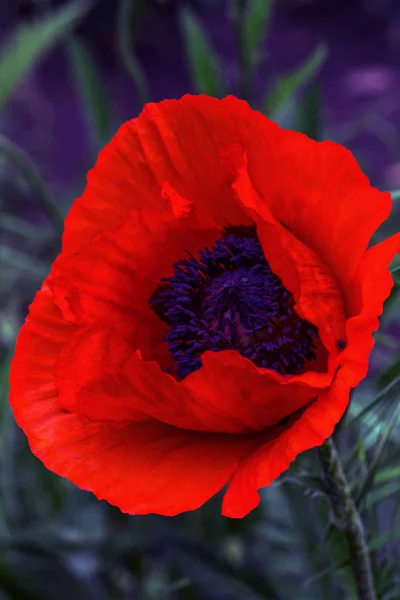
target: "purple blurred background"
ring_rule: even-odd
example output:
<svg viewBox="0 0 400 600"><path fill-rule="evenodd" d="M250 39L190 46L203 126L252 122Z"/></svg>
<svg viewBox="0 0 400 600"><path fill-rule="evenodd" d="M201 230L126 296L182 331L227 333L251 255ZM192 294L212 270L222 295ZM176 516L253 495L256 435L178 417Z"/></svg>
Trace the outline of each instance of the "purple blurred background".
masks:
<svg viewBox="0 0 400 600"><path fill-rule="evenodd" d="M200 510L171 520L155 517L129 517L47 471L31 454L24 437L7 413L7 371L15 337L30 302L59 248L59 234L44 213L35 189L22 178L20 169L0 156L0 552L6 547L6 561L0 554L0 600L201 600L288 600L348 600L346 572L332 570L308 587L304 582L318 571L341 560L346 549L339 537L321 542L328 517L327 506L318 491L299 483L303 465L315 472L315 454L306 452L290 473L295 484L271 486L263 491L261 507L240 522L221 518L217 497ZM351 149L371 182L382 190L400 190L400 0L276 0L254 81L253 108L265 108L265 96L282 76L300 68L322 42L329 52L316 77L320 100L318 111L323 138L338 141ZM93 0L91 9L84 15L69 37L58 42L37 63L0 112L0 134L20 147L32 160L64 214L85 185L86 174L96 160L97 153L122 122L139 114L142 104L135 83L122 63L116 30L117 6L125 0ZM237 45L229 13L234 0L133 0L138 16L132 26L132 50L148 83L150 101L197 92L185 47L181 18L182 6L190 9L204 28L219 63L225 90L239 96L242 90ZM350 418L400 376L399 345L400 331L399 284L387 304L371 359L369 375L353 393ZM377 408L383 412L366 414L358 429L345 431L339 443L346 458L357 444L356 460L348 461L348 474L358 476L372 461L387 426L395 399L395 386ZM0 0L0 49L23 23L33 23L70 2L66 0ZM383 498L365 515L375 540L389 533L399 515L400 487L394 476L383 481L390 491L381 486L371 492ZM95 73L96 110L100 110L103 131L100 139L82 94L71 39L88 50ZM396 572L398 541L374 556L376 572L384 577L387 564ZM277 117L283 126L296 128L294 114L307 93L300 93L287 112ZM400 430L393 429L388 464L399 465ZM385 227L384 236L400 230L398 209ZM382 600L398 600L400 582L389 574L387 579L398 584L395 595L382 596Z"/></svg>
<svg viewBox="0 0 400 600"><path fill-rule="evenodd" d="M277 76L301 64L321 40L327 43L329 54L319 76L322 88L326 137L344 143L353 151L375 185L389 189L400 187L400 145L398 141L400 126L400 3L379 1L355 2L336 2L325 0L286 0L276 2L265 46L265 56L256 74L256 99L260 97ZM69 62L64 48L58 47L45 58L20 89L0 118L0 128L5 134L25 148L38 165L45 179L61 200L82 185L82 179L92 163L96 149L91 142L86 117L74 86ZM149 2L137 33L136 55L148 80L152 100L157 101L167 97L176 97L194 90L188 71L177 15L178 1ZM87 41L105 83L114 119L116 124L135 116L140 109L131 80L124 70L118 57L113 26L115 3L104 0L98 3L78 29L78 35ZM205 27L220 58L225 82L232 92L237 91L239 78L234 40L228 20L225 1L191 2ZM0 17L3 35L13 30L18 20L32 18L33 12L31 3L11 0L2 3Z"/></svg>

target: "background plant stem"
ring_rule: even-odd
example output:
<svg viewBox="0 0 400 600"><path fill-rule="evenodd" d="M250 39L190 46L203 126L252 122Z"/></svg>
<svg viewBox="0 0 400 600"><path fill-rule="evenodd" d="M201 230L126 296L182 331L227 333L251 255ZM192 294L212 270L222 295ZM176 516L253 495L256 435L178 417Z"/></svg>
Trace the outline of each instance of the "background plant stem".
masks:
<svg viewBox="0 0 400 600"><path fill-rule="evenodd" d="M359 600L377 600L372 571L371 561L366 541L365 533L362 521L350 492L349 486L342 467L341 461L333 440L329 437L319 449L319 455L327 488L327 493L331 504L334 521L334 525L343 532L347 540L352 568Z"/></svg>
<svg viewBox="0 0 400 600"><path fill-rule="evenodd" d="M130 75L134 82L140 104L143 105L150 100L150 95L146 80L140 65L134 54L134 39L139 27L139 21L143 11L146 1L135 2L134 0L120 0L118 7L117 18L117 38L120 55L123 64Z"/></svg>
<svg viewBox="0 0 400 600"><path fill-rule="evenodd" d="M61 234L63 230L63 226L64 216L61 208L52 196L40 175L35 165L26 152L9 140L0 134L0 157L5 159L16 167L23 178L30 187L36 200L53 225L56 231Z"/></svg>
<svg viewBox="0 0 400 600"><path fill-rule="evenodd" d="M252 68L251 59L247 51L246 36L246 12L247 4L246 0L235 0L233 8L233 24L238 54L240 77L240 97L250 103L252 102Z"/></svg>

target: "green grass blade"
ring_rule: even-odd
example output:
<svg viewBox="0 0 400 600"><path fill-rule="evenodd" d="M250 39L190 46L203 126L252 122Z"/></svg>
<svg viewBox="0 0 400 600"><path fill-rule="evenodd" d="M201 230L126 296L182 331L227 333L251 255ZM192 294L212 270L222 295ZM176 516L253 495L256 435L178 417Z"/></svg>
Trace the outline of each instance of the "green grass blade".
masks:
<svg viewBox="0 0 400 600"><path fill-rule="evenodd" d="M400 481L400 466L390 466L392 467L387 467L381 470L376 474L375 479L375 483L384 483L394 481Z"/></svg>
<svg viewBox="0 0 400 600"><path fill-rule="evenodd" d="M253 96L253 73L259 62L262 55L261 46L263 40L268 26L272 5L272 0L251 0L248 2L245 0L233 0L231 4L231 19L236 40L238 58L241 83L241 88L240 93L241 97L251 103Z"/></svg>
<svg viewBox="0 0 400 600"><path fill-rule="evenodd" d="M252 63L257 64L259 57L259 48L264 38L269 23L272 6L272 0L251 0L249 7L246 14L244 27L245 33L245 47Z"/></svg>
<svg viewBox="0 0 400 600"><path fill-rule="evenodd" d="M93 59L84 42L76 38L72 37L68 40L67 50L76 86L81 97L90 123L91 123L97 145L100 146L110 138L112 129L111 107L106 88L99 76L96 66Z"/></svg>
<svg viewBox="0 0 400 600"><path fill-rule="evenodd" d="M345 428L352 426L363 418L373 409L383 401L395 394L399 385L400 388L400 375L394 379L374 397L372 401L365 407L347 423L345 424Z"/></svg>
<svg viewBox="0 0 400 600"><path fill-rule="evenodd" d="M1 134L0 135L0 157L3 157L17 168L21 175L32 191L33 196L37 201L59 234L63 231L63 216L61 208L52 196L40 175L35 165L28 155L20 148Z"/></svg>
<svg viewBox="0 0 400 600"><path fill-rule="evenodd" d="M268 115L273 115L286 106L300 90L304 87L312 80L327 57L327 48L323 45L318 45L313 53L299 69L280 79L272 90L267 96L264 106L264 112Z"/></svg>
<svg viewBox="0 0 400 600"><path fill-rule="evenodd" d="M66 35L89 9L91 3L83 1L76 1L55 12L44 20L20 26L13 38L0 56L0 110L4 107L29 72L45 52Z"/></svg>
<svg viewBox="0 0 400 600"><path fill-rule="evenodd" d="M305 92L296 108L296 130L301 132L313 139L319 141L322 137L323 128L322 109L322 105L319 86L314 82Z"/></svg>
<svg viewBox="0 0 400 600"><path fill-rule="evenodd" d="M1 230L24 237L28 240L35 241L43 241L43 236L50 237L51 235L51 231L28 223L23 219L10 215L5 212L0 211L0 233Z"/></svg>
<svg viewBox="0 0 400 600"><path fill-rule="evenodd" d="M400 406L394 412L380 441L374 457L363 482L356 497L356 504L359 506L365 496L368 492L373 482L381 461L384 452L387 446L394 428L397 424L400 417Z"/></svg>
<svg viewBox="0 0 400 600"><path fill-rule="evenodd" d="M134 83L140 104L143 105L150 101L150 93L145 75L134 53L134 34L137 29L137 25L143 9L143 2L137 3L133 0L119 0L117 13L116 32L120 56L127 72L131 77Z"/></svg>
<svg viewBox="0 0 400 600"><path fill-rule="evenodd" d="M384 547L388 542L392 542L400 537L400 528L398 527L392 531L388 533L373 537L368 543L368 548L370 552L378 551ZM313 582L337 570L342 569L349 565L351 560L346 559L345 560L338 562L323 569L314 574L305 581L303 585L308 585Z"/></svg>
<svg viewBox="0 0 400 600"><path fill-rule="evenodd" d="M393 202L394 201L400 200L400 190L394 190L389 192L391 194Z"/></svg>
<svg viewBox="0 0 400 600"><path fill-rule="evenodd" d="M201 25L197 19L191 12L186 9L182 9L180 13L180 18L191 75L197 91L201 93L205 93L211 96L218 97L223 97L223 87L219 68L217 58Z"/></svg>

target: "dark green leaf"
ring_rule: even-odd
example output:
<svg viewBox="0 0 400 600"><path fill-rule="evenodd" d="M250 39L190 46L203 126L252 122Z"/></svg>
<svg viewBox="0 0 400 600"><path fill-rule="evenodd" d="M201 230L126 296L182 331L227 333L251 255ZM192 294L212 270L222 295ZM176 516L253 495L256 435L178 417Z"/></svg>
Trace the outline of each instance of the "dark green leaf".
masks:
<svg viewBox="0 0 400 600"><path fill-rule="evenodd" d="M343 460L344 468L345 472L347 472L353 463L355 458L357 458L362 471L364 474L366 471L367 459L365 442L364 438L360 435L352 447ZM355 435L359 435L358 430Z"/></svg>
<svg viewBox="0 0 400 600"><path fill-rule="evenodd" d="M11 359L12 355L12 350L8 349L2 357L2 361L0 363L0 421L2 420L5 407L8 407L7 399L8 391L8 384L10 364Z"/></svg>
<svg viewBox="0 0 400 600"><path fill-rule="evenodd" d="M379 550L385 546L388 542L392 542L400 537L400 526L387 533L373 537L368 544L368 547L371 552Z"/></svg>
<svg viewBox="0 0 400 600"><path fill-rule="evenodd" d="M368 548L370 552L378 551L384 547L387 543L397 539L400 537L400 528L397 528L393 531L388 533L373 537L368 543ZM307 585L314 581L331 573L337 570L345 568L350 565L350 560L347 558L325 568L319 571L306 580L305 585Z"/></svg>
<svg viewBox="0 0 400 600"><path fill-rule="evenodd" d="M272 0L236 0L232 0L230 6L232 7L231 14L232 23L236 41L239 64L240 80L240 90L239 95L251 104L252 102L254 81L253 80L253 75L261 56L261 45L266 31L272 4Z"/></svg>
<svg viewBox="0 0 400 600"><path fill-rule="evenodd" d="M397 479L386 483L387 484L376 486L376 484L369 494L368 500L373 506L379 502L388 498L393 497L400 494L400 480L398 477Z"/></svg>
<svg viewBox="0 0 400 600"><path fill-rule="evenodd" d="M323 45L319 45L316 49L303 65L299 69L280 79L270 93L268 93L266 101L264 103L264 112L270 116L275 114L280 110L286 107L300 89L306 86L313 78L325 60L327 55L327 48Z"/></svg>
<svg viewBox="0 0 400 600"><path fill-rule="evenodd" d="M182 9L180 13L180 19L184 37L186 49L191 75L197 91L203 93L216 97L222 97L223 93L223 88L217 58L201 25L195 16L188 9Z"/></svg>
<svg viewBox="0 0 400 600"><path fill-rule="evenodd" d="M59 205L52 196L47 187L34 163L24 150L0 134L0 157L3 157L17 168L19 172L28 185L32 193L32 198L33 196L51 221L57 231L61 233L63 230L63 216L62 211Z"/></svg>
<svg viewBox="0 0 400 600"><path fill-rule="evenodd" d="M376 473L375 480L375 484L386 483L392 481L396 481L400 482L400 466L391 466L381 470Z"/></svg>
<svg viewBox="0 0 400 600"><path fill-rule="evenodd" d="M95 593L90 590L89 584L77 578L63 561L34 547L29 550L8 553L4 562L3 576L7 573L7 581L17 589L27 595L20 598L37 598L41 600L72 600L97 600Z"/></svg>
<svg viewBox="0 0 400 600"><path fill-rule="evenodd" d="M6 245L0 244L0 267L3 272L4 265L9 265L13 270L17 269L21 271L28 271L39 279L44 279L48 272L48 265L40 262L33 257L26 254L18 250L12 248Z"/></svg>
<svg viewBox="0 0 400 600"><path fill-rule="evenodd" d="M359 411L344 427L350 427L357 423L382 402L394 396L397 392L400 387L400 375L394 379L383 389L374 397L370 403Z"/></svg>
<svg viewBox="0 0 400 600"><path fill-rule="evenodd" d="M324 492L326 487L324 482L322 478L319 474L314 474L300 471L296 476L290 474L286 474L282 476L271 485L278 486L285 484L289 484L298 486L306 490L313 490L317 492Z"/></svg>
<svg viewBox="0 0 400 600"><path fill-rule="evenodd" d="M45 237L51 237L52 232L36 225L32 225L28 223L23 219L10 215L5 212L0 212L0 228L6 231L23 237L33 241L41 241Z"/></svg>
<svg viewBox="0 0 400 600"><path fill-rule="evenodd" d="M398 154L398 131L394 124L388 119L378 112L372 111L368 111L365 116L362 122L363 130L375 136L378 140L392 156L394 160L397 160Z"/></svg>
<svg viewBox="0 0 400 600"><path fill-rule="evenodd" d="M4 559L0 559L0 590L7 592L12 600L43 600L41 596L31 590L24 589L24 586L20 583L19 579L12 575L9 571L5 563Z"/></svg>
<svg viewBox="0 0 400 600"><path fill-rule="evenodd" d="M21 25L14 37L0 56L0 111L42 55L69 32L79 19L88 11L90 4L85 1L76 1L69 4L42 21Z"/></svg>
<svg viewBox="0 0 400 600"><path fill-rule="evenodd" d="M395 201L400 200L400 190L394 190L390 192L391 196L392 196L392 200Z"/></svg>
<svg viewBox="0 0 400 600"><path fill-rule="evenodd" d="M386 428L377 448L372 462L369 466L368 471L356 497L356 503L359 505L368 491L373 482L381 461L384 452L390 439L393 429L397 424L400 417L400 405L395 411Z"/></svg>
<svg viewBox="0 0 400 600"><path fill-rule="evenodd" d="M315 82L305 91L303 96L296 106L296 122L295 126L297 130L305 134L309 137L317 141L321 139L323 127L321 114L322 106L320 96L320 91L319 87Z"/></svg>
<svg viewBox="0 0 400 600"><path fill-rule="evenodd" d="M199 547L185 544L186 545L170 546L170 553L173 562L179 569L183 576L192 581L203 597L209 600L263 600L276 598L268 584L250 573L240 569L232 569L223 560Z"/></svg>
<svg viewBox="0 0 400 600"><path fill-rule="evenodd" d="M250 4L246 12L244 27L245 35L245 49L253 64L258 62L259 56L259 48L264 38L268 25L270 17L272 5L272 0L251 0Z"/></svg>
<svg viewBox="0 0 400 600"><path fill-rule="evenodd" d="M138 28L143 9L144 4L143 0L138 2L134 0L119 0L117 14L117 38L120 55L123 64L134 83L139 100L142 105L150 100L150 93L145 75L134 53L134 35Z"/></svg>
<svg viewBox="0 0 400 600"><path fill-rule="evenodd" d="M83 101L89 120L92 125L96 142L100 146L110 137L112 130L111 110L110 103L107 91L99 76L96 66L93 59L84 42L76 38L69 38L67 48L75 81L80 95Z"/></svg>
<svg viewBox="0 0 400 600"><path fill-rule="evenodd" d="M385 386L391 383L392 381L400 379L400 357L396 357L389 365L389 366L382 371L379 375L377 380L378 386Z"/></svg>

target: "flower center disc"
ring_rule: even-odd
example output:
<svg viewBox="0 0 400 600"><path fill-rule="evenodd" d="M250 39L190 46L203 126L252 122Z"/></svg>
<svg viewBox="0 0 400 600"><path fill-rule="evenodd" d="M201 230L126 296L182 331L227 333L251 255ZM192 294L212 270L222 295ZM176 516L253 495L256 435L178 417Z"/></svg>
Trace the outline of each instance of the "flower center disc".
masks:
<svg viewBox="0 0 400 600"><path fill-rule="evenodd" d="M294 303L292 294L284 288L280 279L271 270L264 256L261 246L252 228L251 233L227 233L217 241L211 249L206 248L200 251L198 259L190 255L174 264L174 275L162 280L161 286L150 303L170 326L166 340L175 364L177 377L181 379L202 366L201 354L207 350L218 351L234 349L260 367L273 369L282 374L298 374L303 371L305 362L316 358L314 340L318 338L317 328L297 315L293 309Z"/></svg>

